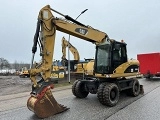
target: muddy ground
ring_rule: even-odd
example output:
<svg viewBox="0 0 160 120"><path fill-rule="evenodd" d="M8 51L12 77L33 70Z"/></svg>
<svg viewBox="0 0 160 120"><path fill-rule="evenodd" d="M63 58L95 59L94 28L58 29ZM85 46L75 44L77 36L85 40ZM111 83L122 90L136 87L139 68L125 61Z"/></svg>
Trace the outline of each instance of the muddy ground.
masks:
<svg viewBox="0 0 160 120"><path fill-rule="evenodd" d="M27 92L31 91L31 82L29 78L21 78L18 76L0 76L0 96L3 95L14 94L16 93Z"/></svg>
<svg viewBox="0 0 160 120"><path fill-rule="evenodd" d="M18 76L0 76L0 96L5 95L20 93L25 92L31 92L32 84L30 78L21 78ZM57 84L68 83L67 76L65 78L58 80L58 83L53 82L55 81L55 79L51 81L55 84ZM71 78L71 82L74 82L75 80L75 78Z"/></svg>

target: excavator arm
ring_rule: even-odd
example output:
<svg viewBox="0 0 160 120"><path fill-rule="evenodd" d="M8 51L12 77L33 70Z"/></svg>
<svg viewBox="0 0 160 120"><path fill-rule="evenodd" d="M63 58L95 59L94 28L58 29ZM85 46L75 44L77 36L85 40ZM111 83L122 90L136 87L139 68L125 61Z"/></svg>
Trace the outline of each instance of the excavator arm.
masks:
<svg viewBox="0 0 160 120"><path fill-rule="evenodd" d="M72 54L73 54L74 58L75 61L79 62L80 58L78 50L69 42L63 37L62 40L62 62L64 66L67 61L66 56L66 48L68 47Z"/></svg>
<svg viewBox="0 0 160 120"><path fill-rule="evenodd" d="M86 41L98 44L98 43L102 43L106 41L106 39L109 39L107 34L91 27L83 24L75 20L67 15L64 15L53 9L48 5L46 6L40 10L38 18L37 27L36 32L34 38L34 43L32 49L33 57L32 55L31 69L29 70L30 76L30 78L33 84L32 87L31 97L28 100L27 105L29 109L35 113L38 117L43 118L62 112L68 109L68 108L63 106L63 105L58 104L56 100L54 98L50 90L54 87L50 80L50 78L52 67L52 62L53 58L55 41L56 31L60 31L77 37ZM33 65L34 56L37 50L37 44L39 45L40 49L40 55L42 58L40 63L37 63ZM65 18L66 19L61 19L54 16L51 11L55 12L59 14ZM42 79L38 81L36 77L36 76L40 74ZM75 58L79 60L79 57Z"/></svg>

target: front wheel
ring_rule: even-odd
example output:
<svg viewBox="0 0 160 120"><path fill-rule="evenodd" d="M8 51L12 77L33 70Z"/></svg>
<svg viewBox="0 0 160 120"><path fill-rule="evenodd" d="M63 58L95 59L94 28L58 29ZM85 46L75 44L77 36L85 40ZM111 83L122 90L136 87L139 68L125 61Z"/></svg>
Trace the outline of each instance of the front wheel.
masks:
<svg viewBox="0 0 160 120"><path fill-rule="evenodd" d="M116 105L118 103L119 99L119 90L118 86L114 83L110 83L106 84L106 86L104 87L103 94L103 103L106 105L111 107Z"/></svg>

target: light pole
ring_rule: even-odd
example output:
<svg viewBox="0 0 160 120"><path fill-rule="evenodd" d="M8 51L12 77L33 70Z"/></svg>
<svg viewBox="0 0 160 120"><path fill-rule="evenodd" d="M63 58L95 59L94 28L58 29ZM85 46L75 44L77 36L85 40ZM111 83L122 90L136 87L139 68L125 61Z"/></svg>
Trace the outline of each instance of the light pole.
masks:
<svg viewBox="0 0 160 120"><path fill-rule="evenodd" d="M70 56L69 47L71 46L68 46L68 81L70 84ZM86 9L84 10L79 14L75 20L76 20L84 13L89 9ZM69 35L68 41L70 44L70 33Z"/></svg>

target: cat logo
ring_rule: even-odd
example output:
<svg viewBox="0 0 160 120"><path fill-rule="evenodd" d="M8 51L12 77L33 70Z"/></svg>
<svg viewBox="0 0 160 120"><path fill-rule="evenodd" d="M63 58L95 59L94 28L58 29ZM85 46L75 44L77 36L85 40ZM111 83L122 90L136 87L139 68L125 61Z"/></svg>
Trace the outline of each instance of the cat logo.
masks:
<svg viewBox="0 0 160 120"><path fill-rule="evenodd" d="M76 28L75 31L83 35L86 35L88 31L87 29L81 28Z"/></svg>

